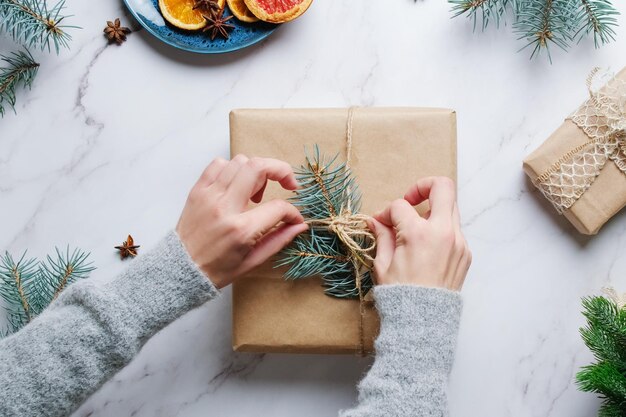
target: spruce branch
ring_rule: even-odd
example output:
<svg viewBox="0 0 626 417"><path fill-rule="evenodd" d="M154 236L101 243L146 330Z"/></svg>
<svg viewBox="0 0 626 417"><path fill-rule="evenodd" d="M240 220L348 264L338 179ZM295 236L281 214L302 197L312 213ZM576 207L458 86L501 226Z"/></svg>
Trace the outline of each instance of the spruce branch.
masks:
<svg viewBox="0 0 626 417"><path fill-rule="evenodd" d="M583 313L587 321L586 326L579 330L584 342L594 354L596 363L584 367L576 375L577 383L582 391L598 393L603 400L599 415L601 417L612 417L625 415L626 411L626 308L617 305L613 300L598 296L583 299Z"/></svg>
<svg viewBox="0 0 626 417"><path fill-rule="evenodd" d="M506 14L509 8L515 9L517 4L516 0L448 0L452 7L453 17L457 17L464 14L473 21L474 31L479 20L484 31L493 17L497 28Z"/></svg>
<svg viewBox="0 0 626 417"><path fill-rule="evenodd" d="M81 279L87 278L90 272L95 269L88 260L89 254L77 249L70 251L68 247L64 252L56 248L54 256L48 255L45 261L39 262L35 259L26 259L25 252L17 262L8 252L0 259L0 295L3 299L8 327L5 331L0 331L0 338L4 335L15 332L28 323L45 309L61 292L71 284Z"/></svg>
<svg viewBox="0 0 626 417"><path fill-rule="evenodd" d="M39 276L29 293L29 297L33 310L36 315L40 314L67 286L77 281L88 277L89 273L95 269L88 260L89 254L78 249L71 251L68 246L64 253L55 247L55 257L47 255L45 262L41 262L39 266Z"/></svg>
<svg viewBox="0 0 626 417"><path fill-rule="evenodd" d="M518 34L520 39L527 39L527 44L522 49L530 47L532 48L531 58L537 55L541 50L545 49L548 55L549 60L551 61L550 44L553 44L566 51L572 39L573 23L576 16L576 10L573 6L574 4L572 0L524 0L520 6L514 28Z"/></svg>
<svg viewBox="0 0 626 417"><path fill-rule="evenodd" d="M356 282L356 271L348 250L337 236L326 228L312 225L308 232L297 236L289 247L283 250L275 266L289 266L284 278L296 280L316 275L321 275L326 294L340 298L359 298L359 292ZM306 220L322 220L337 216L348 203L353 212L358 212L360 205L360 196L355 179L345 164L336 162L338 155L329 159L320 154L320 149L316 145L313 156L306 155L305 164L295 170L300 187L291 201L298 208ZM372 286L371 271L359 271L361 275L361 293L366 294Z"/></svg>
<svg viewBox="0 0 626 417"><path fill-rule="evenodd" d="M4 30L17 42L28 48L33 47L50 51L52 44L57 54L61 47L67 48L71 36L65 30L75 27L61 24L69 16L63 16L62 13L65 7L65 0L59 0L54 6L48 6L47 0L0 0L0 30Z"/></svg>
<svg viewBox="0 0 626 417"><path fill-rule="evenodd" d="M568 49L574 41L580 41L593 33L596 48L615 39L618 12L613 5L611 0L449 0L453 17L464 15L473 20L475 30L479 20L484 31L487 27L490 21L495 20L496 27L509 14L513 15L513 27L520 40L526 40L526 45L520 49L531 48L531 59L545 49L551 62L550 46L555 45L564 50Z"/></svg>
<svg viewBox="0 0 626 417"><path fill-rule="evenodd" d="M38 72L39 64L35 62L31 54L27 51L12 52L8 55L0 55L0 60L7 65L0 67L0 117L4 115L5 109L4 105L8 104L13 110L16 102L16 91L19 86L30 88Z"/></svg>
<svg viewBox="0 0 626 417"><path fill-rule="evenodd" d="M579 22L579 28L575 35L579 41L589 34L593 33L595 48L614 40L616 35L615 28L617 25L617 17L619 13L613 6L610 0L580 0L579 10L577 18Z"/></svg>
<svg viewBox="0 0 626 417"><path fill-rule="evenodd" d="M0 259L0 296L4 301L6 314L10 332L14 332L21 327L30 322L33 316L27 294L27 288L36 278L38 273L37 262L34 258L26 259L26 252L24 252L17 262L14 259L7 251Z"/></svg>

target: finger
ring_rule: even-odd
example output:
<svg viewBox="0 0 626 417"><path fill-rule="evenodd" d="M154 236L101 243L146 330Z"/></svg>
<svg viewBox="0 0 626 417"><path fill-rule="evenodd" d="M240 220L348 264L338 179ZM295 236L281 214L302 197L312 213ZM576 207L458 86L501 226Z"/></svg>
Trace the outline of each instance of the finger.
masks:
<svg viewBox="0 0 626 417"><path fill-rule="evenodd" d="M235 198L240 198L242 203L247 204L248 199L252 199L256 202L260 202L264 190L268 180L277 181L285 189L294 191L298 186L292 167L286 162L270 158L251 158L241 168L228 187L228 193Z"/></svg>
<svg viewBox="0 0 626 417"><path fill-rule="evenodd" d="M220 173L214 183L224 189L226 189L235 177L243 165L248 162L248 158L244 155L238 154L228 162L228 163Z"/></svg>
<svg viewBox="0 0 626 417"><path fill-rule="evenodd" d="M309 225L303 223L298 224L284 224L272 231L266 234L254 247L248 254L242 263L240 273L246 272L255 267L261 264L284 248L288 244L299 234L307 230Z"/></svg>
<svg viewBox="0 0 626 417"><path fill-rule="evenodd" d="M396 199L382 211L374 215L374 218L383 224L389 227L394 227L397 229L401 228L408 223L418 221L423 221L409 202L403 199Z"/></svg>
<svg viewBox="0 0 626 417"><path fill-rule="evenodd" d="M461 230L460 215L457 202L454 203L452 218L453 224L453 228L460 233Z"/></svg>
<svg viewBox="0 0 626 417"><path fill-rule="evenodd" d="M375 219L372 219L367 222L369 227L375 235L376 239L376 252L374 264L376 274L380 276L386 272L389 269L395 249L395 234L393 229L381 223Z"/></svg>
<svg viewBox="0 0 626 417"><path fill-rule="evenodd" d="M427 177L420 180L409 189L404 197L411 205L417 205L428 199L431 212L431 218L439 218L444 217L449 218L453 211L454 204L456 200L456 188L454 183L450 178L444 177Z"/></svg>
<svg viewBox="0 0 626 417"><path fill-rule="evenodd" d="M276 199L262 204L248 211L241 213L246 223L253 225L252 233L259 238L276 226L281 222L289 224L302 224L304 220L301 214L296 207L284 200Z"/></svg>
<svg viewBox="0 0 626 417"><path fill-rule="evenodd" d="M256 192L251 198L251 199L254 203L258 203L262 200L267 184L267 182L265 182L259 191Z"/></svg>
<svg viewBox="0 0 626 417"><path fill-rule="evenodd" d="M454 281L452 284L453 288L458 291L462 288L472 262L472 255L470 249L466 249L459 263L455 272Z"/></svg>
<svg viewBox="0 0 626 417"><path fill-rule="evenodd" d="M198 180L195 186L203 188L207 187L213 183L228 163L225 159L219 157L215 159L207 166Z"/></svg>

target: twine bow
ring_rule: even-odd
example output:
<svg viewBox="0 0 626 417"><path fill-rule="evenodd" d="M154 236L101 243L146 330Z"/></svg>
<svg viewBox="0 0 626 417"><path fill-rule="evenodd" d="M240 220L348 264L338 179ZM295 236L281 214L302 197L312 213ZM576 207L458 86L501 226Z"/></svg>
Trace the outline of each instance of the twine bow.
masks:
<svg viewBox="0 0 626 417"><path fill-rule="evenodd" d="M365 356L364 328L365 306L366 300L362 288L362 281L363 271L371 269L374 260L371 254L376 246L376 238L367 225L370 216L360 213L353 213L351 205L351 188L348 184L346 188L346 204L341 206L340 212L324 219L311 219L306 222L311 226L322 228L335 234L343 244L349 253L348 257L354 268L355 274L355 282L359 297L359 353ZM346 128L346 154L345 171L349 171L352 149L352 129L355 107L349 107Z"/></svg>
<svg viewBox="0 0 626 417"><path fill-rule="evenodd" d="M604 86L595 91L593 85L599 73L599 68L595 68L587 78L587 88L591 97L568 118L586 133L589 140L567 152L532 182L561 214L572 206L593 183L609 160L613 161L622 172L626 175L626 80L612 76Z"/></svg>

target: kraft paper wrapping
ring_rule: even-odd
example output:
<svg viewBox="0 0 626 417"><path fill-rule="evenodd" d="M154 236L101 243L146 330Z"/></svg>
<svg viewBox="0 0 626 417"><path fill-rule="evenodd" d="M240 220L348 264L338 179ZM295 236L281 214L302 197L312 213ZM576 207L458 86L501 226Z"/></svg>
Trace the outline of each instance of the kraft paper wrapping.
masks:
<svg viewBox="0 0 626 417"><path fill-rule="evenodd" d="M575 227L581 233L587 235L595 235L603 225L626 205L626 182L623 174L613 162L609 160L593 183L579 199L567 210L563 214ZM588 137L583 130L571 121L567 119L545 142L524 160L523 169L529 177L533 181L570 150L588 141ZM618 74L616 78L626 80L626 68Z"/></svg>
<svg viewBox="0 0 626 417"><path fill-rule="evenodd" d="M359 301L338 299L324 295L319 277L286 282L283 277L284 269L275 267L272 259L236 282L233 287L233 348L237 351L258 352L311 353L359 353L360 339L359 321L360 317ZM350 163L363 196L361 212L370 214L384 207L385 203L402 197L411 184L419 178L432 175L444 175L456 180L456 116L453 110L408 108L360 108L355 110L353 122L353 149ZM323 153L330 156L340 153L340 160L345 160L346 123L349 109L259 109L255 110L233 110L230 115L231 155L242 154L253 156L279 158L297 167L304 162L304 149L312 149L316 143ZM367 352L373 351L373 343L378 333L378 317L372 302L366 302L363 320L363 342ZM293 194L270 182L265 193L263 201L278 198L288 198ZM428 207L418 207L419 212Z"/></svg>

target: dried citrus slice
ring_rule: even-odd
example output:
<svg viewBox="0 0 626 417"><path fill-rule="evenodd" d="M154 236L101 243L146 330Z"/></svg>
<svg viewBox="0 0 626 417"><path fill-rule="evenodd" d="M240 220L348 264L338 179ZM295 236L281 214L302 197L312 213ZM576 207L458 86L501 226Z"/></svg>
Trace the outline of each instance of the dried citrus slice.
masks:
<svg viewBox="0 0 626 417"><path fill-rule="evenodd" d="M302 15L308 8L312 2L312 0L244 0L246 5L255 16L264 21L274 23L282 23L290 21Z"/></svg>
<svg viewBox="0 0 626 417"><path fill-rule="evenodd" d="M162 15L167 21L176 27L187 30L199 30L206 26L206 20L202 15L202 11L200 8L194 9L194 7L198 2L195 0L159 0L159 7ZM217 3L222 9L225 5L226 0L218 0Z"/></svg>
<svg viewBox="0 0 626 417"><path fill-rule="evenodd" d="M239 20L243 22L255 22L259 20L248 8L243 0L227 0L228 7L234 16Z"/></svg>

